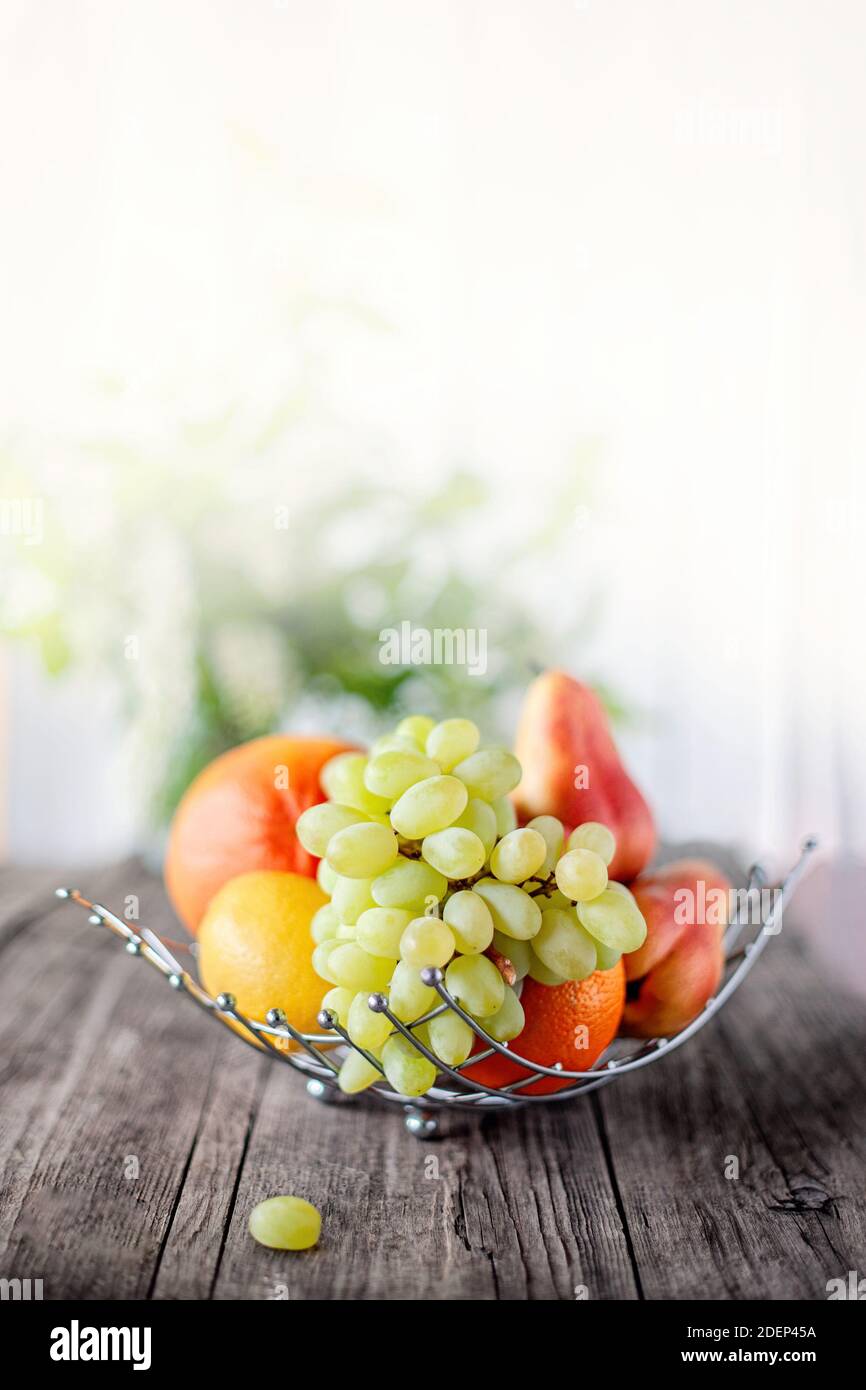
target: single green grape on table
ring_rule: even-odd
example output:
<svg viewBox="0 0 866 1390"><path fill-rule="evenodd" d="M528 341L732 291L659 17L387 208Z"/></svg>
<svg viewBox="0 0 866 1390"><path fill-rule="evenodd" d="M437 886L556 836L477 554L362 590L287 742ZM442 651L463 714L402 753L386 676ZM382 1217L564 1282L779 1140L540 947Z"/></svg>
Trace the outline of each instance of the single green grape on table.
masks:
<svg viewBox="0 0 866 1390"><path fill-rule="evenodd" d="M248 1225L250 1233L257 1242L274 1249L298 1251L307 1249L317 1243L321 1229L321 1215L312 1204L301 1198L286 1195L268 1198L256 1205L250 1214Z"/></svg>
<svg viewBox="0 0 866 1390"><path fill-rule="evenodd" d="M309 808L297 820L297 836L306 850L321 860L315 877L330 901L315 914L311 924L312 965L329 987L321 1002L355 1045L341 1061L337 1085L351 1095L380 1081L407 1098L421 1096L436 1082L436 1068L394 1025L388 1013L410 1029L446 1067L459 1067L471 1054L476 1034L427 981L439 978L460 1007L498 1042L514 1042L517 1056L524 1017L519 995L526 977L552 987L614 967L622 954L641 946L647 927L629 890L607 879L617 842L608 828L594 821L579 825L568 836L557 817L541 815L519 828L511 794L521 777L521 767L509 750L483 745L477 725L461 717L436 722L424 715L409 715L365 753L341 753L322 769L321 786L329 800Z"/></svg>

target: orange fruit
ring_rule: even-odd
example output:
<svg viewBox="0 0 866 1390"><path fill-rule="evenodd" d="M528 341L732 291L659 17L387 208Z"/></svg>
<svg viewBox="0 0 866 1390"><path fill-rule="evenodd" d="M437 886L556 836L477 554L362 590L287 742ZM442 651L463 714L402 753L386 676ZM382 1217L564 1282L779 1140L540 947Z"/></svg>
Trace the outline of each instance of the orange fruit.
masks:
<svg viewBox="0 0 866 1390"><path fill-rule="evenodd" d="M171 825L165 863L165 883L174 908L190 932L195 933L207 905L222 884L240 874L255 870L282 870L313 876L318 861L304 850L295 834L295 822L304 809L325 799L319 784L319 771L329 759L349 749L349 745L335 739L275 735L252 740L218 757L197 776L182 798Z"/></svg>
<svg viewBox="0 0 866 1390"><path fill-rule="evenodd" d="M625 972L621 959L611 970L595 972L585 980L549 987L526 977L521 997L526 1019L524 1028L510 1046L520 1055L549 1067L560 1061L567 1070L588 1070L616 1036L625 1003ZM529 1075L527 1069L497 1054L468 1068L465 1075L490 1087L499 1087ZM522 1089L528 1094L543 1094L573 1084L570 1080L559 1081L553 1078L544 1078ZM483 1050L479 1039L475 1050Z"/></svg>
<svg viewBox="0 0 866 1390"><path fill-rule="evenodd" d="M224 992L234 994L239 1012L254 1020L265 1021L269 1008L282 1008L291 1024L303 1032L319 1032L316 1018L326 986L313 969L310 923L315 912L329 900L314 880L299 874L274 871L260 871L239 875L223 885L212 899L200 924L198 962L201 981L212 997Z"/></svg>

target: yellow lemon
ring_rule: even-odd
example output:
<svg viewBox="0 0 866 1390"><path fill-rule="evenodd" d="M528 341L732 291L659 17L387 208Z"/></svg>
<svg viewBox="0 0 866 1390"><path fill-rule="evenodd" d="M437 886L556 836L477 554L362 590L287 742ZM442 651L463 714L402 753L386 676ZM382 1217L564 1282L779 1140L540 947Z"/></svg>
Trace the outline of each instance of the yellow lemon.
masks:
<svg viewBox="0 0 866 1390"><path fill-rule="evenodd" d="M265 1022L268 1009L281 1008L292 1026L304 1032L319 1032L316 1016L321 1005L323 982L313 969L310 924L314 913L329 900L312 878L288 872L259 870L234 877L220 888L210 902L200 925L198 962L201 981L211 995L234 994L239 1012L252 1019Z"/></svg>

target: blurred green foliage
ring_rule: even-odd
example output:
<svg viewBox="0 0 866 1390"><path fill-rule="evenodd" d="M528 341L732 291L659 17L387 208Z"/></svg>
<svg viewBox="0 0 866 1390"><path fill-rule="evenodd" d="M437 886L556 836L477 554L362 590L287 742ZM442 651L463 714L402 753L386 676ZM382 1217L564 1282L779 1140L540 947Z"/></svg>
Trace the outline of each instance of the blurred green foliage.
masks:
<svg viewBox="0 0 866 1390"><path fill-rule="evenodd" d="M501 698L520 690L537 670L555 661L554 640L535 621L521 595L520 569L555 548L564 505L559 498L535 535L527 528L517 552L503 547L493 502L479 478L461 471L417 494L349 476L341 486L289 485L279 463L237 469L223 421L184 437L194 465L179 470L170 454L162 461L122 442L100 441L85 446L72 474L38 476L10 466L3 473L3 495L44 493L44 543L1 549L0 631L36 645L51 676L80 668L117 686L133 751L132 788L156 825L165 823L186 786L210 759L237 743L279 728L322 729L358 738L371 737L413 708L438 716L458 712L481 719L488 735L509 736L501 723ZM379 633L409 620L415 629L485 629L489 664L483 675L455 665L399 666L381 664Z"/></svg>
<svg viewBox="0 0 866 1390"><path fill-rule="evenodd" d="M123 791L155 825L164 825L188 783L213 757L238 743L280 728L368 740L408 711L475 716L488 737L510 738L518 696L537 669L575 659L601 612L598 592L577 580L578 515L593 493L596 443L580 446L550 497L534 481L530 460L513 502L508 485L490 488L469 470L428 471L426 485L408 481L425 474L417 459L406 469L386 423L365 418L352 384L371 342L387 342L399 357L400 337L368 306L300 292L287 298L285 333L238 375L180 382L102 374L83 408L100 432L82 440L69 426L56 439L29 434L0 451L0 499L38 499L44 533L36 545L30 537L0 536L0 632L38 648L48 674L78 671L115 692L127 742ZM413 628L485 630L489 663L483 675L455 665L393 666L381 662L379 632L409 622Z"/></svg>

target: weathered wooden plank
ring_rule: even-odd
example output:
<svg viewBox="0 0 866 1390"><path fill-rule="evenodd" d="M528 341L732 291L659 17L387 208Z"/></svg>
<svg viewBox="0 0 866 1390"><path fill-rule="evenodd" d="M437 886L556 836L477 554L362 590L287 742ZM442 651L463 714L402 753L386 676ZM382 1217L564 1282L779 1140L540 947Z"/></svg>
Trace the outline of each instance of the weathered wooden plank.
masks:
<svg viewBox="0 0 866 1390"><path fill-rule="evenodd" d="M4 1191L0 1227L0 1274L44 1278L47 1297L242 1297L571 1299L579 1287L591 1298L624 1297L644 1297L824 1297L826 1280L866 1266L862 1175L866 1144L866 1105L858 1063L866 1042L866 1012L856 1000L829 998L787 928L719 1021L676 1055L587 1099L459 1124L441 1141L419 1141L404 1133L401 1114L363 1101L326 1108L307 1097L300 1077L243 1047L67 905L32 912L32 882L6 878L17 924L0 956L0 1166ZM261 1249L248 1236L245 1223L255 1201L282 1190L308 1196L324 1213L320 1249L293 1257ZM124 865L94 883L110 906L136 891L145 921L173 935L177 932L158 882ZM723 1176L729 1154L741 1163L737 1182Z"/></svg>
<svg viewBox="0 0 866 1390"><path fill-rule="evenodd" d="M720 1019L675 1055L601 1093L599 1104L645 1298L824 1298L827 1279L838 1271L839 1256L853 1259L859 1234L861 1264L864 1218L862 1198L850 1199L850 1225L838 1252L827 1225L837 1218L824 1199L835 1189L851 1194L857 1162L862 1176L863 1083L843 1066L844 1083L816 1079L815 1055L829 1055L865 1041L862 1009L853 1002L832 1011L818 1002L823 993L812 972L787 937L775 942ZM739 1179L725 1177L733 1158L739 1163ZM795 1059L809 1051L812 1060L801 1070ZM855 1136L859 1153L848 1152Z"/></svg>
<svg viewBox="0 0 866 1390"><path fill-rule="evenodd" d="M576 1286L587 1286L595 1296L636 1296L626 1243L590 1106L541 1107L533 1113L464 1121L451 1135L435 1141L417 1140L405 1132L400 1110L385 1110L368 1101L325 1107L307 1097L301 1084L274 1064L254 1123L215 1292L217 1298L285 1296L294 1299L574 1299ZM323 1236L315 1255L292 1256L261 1249L247 1235L246 1224L251 1207L265 1196L288 1191L309 1198L323 1213Z"/></svg>
<svg viewBox="0 0 866 1390"><path fill-rule="evenodd" d="M42 1277L47 1297L133 1298L147 1295L197 1130L220 1034L188 1001L183 1001L141 961L134 961L72 908L62 905L19 937L3 952L3 1019L16 1041L13 1063L4 1076L4 1106L8 1094L20 1123L32 1098L33 1083L43 1087L41 1110L34 1114L33 1152L8 1172L3 1210L7 1228L1 1265L8 1275ZM167 905L154 880L125 872L110 883L96 882L99 894L110 903L128 891L139 894L143 918L164 929L169 920ZM29 971L28 988L21 993L21 975ZM22 1074L31 1093L21 1100ZM68 914L62 926L56 919L58 910Z"/></svg>
<svg viewBox="0 0 866 1390"><path fill-rule="evenodd" d="M13 868L5 866L0 869L0 949L22 931L34 920L40 918L51 905L52 890L59 884L55 871L43 868Z"/></svg>
<svg viewBox="0 0 866 1390"><path fill-rule="evenodd" d="M721 1027L742 1079L752 1121L783 1181L754 1179L770 1223L790 1228L809 1288L808 1297L826 1297L826 1280L866 1268L866 1082L862 1066L866 1053L866 1007L861 999L824 985L801 938L787 926L777 945L776 966L750 1001L747 1021L732 1015ZM760 1051L750 1046L753 1037L761 1037Z"/></svg>
<svg viewBox="0 0 866 1390"><path fill-rule="evenodd" d="M21 891L29 894L23 928L7 936L0 957L0 1193L0 1250L4 1247L38 1158L64 1097L78 1084L90 1047L89 1038L122 987L122 959L110 956L95 970L91 968L96 944L93 929L84 927L84 916L72 917L70 908L56 902L50 889L54 876L47 875L35 899L30 898L31 875L21 875ZM110 891L113 881L111 875L101 875L95 880Z"/></svg>
<svg viewBox="0 0 866 1390"><path fill-rule="evenodd" d="M222 1255L223 1241L233 1210L236 1180L245 1156L251 1127L272 1062L245 1046L226 1030L203 1018L203 1024L217 1034L211 1078L190 1160L152 1280L150 1296L160 1299L210 1299Z"/></svg>

